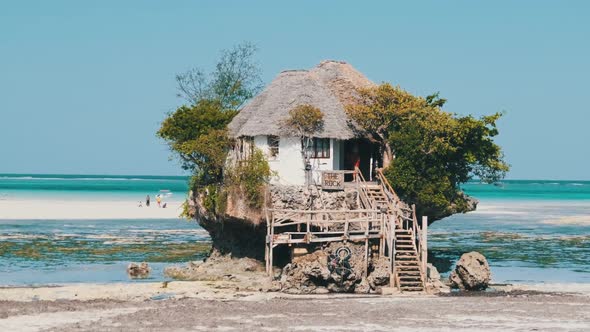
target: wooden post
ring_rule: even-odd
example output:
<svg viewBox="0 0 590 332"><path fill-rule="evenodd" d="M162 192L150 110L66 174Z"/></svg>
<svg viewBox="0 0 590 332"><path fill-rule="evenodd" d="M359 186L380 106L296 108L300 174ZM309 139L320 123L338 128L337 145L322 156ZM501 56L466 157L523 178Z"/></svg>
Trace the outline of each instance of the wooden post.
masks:
<svg viewBox="0 0 590 332"><path fill-rule="evenodd" d="M385 228L385 224L384 220L385 214L381 214L380 225L380 231L381 237L380 235L379 252L379 257L380 259L384 256L384 252L385 248L384 249L385 241L385 237L387 232L386 232Z"/></svg>
<svg viewBox="0 0 590 332"><path fill-rule="evenodd" d="M422 236L421 243L422 241L421 248L422 252L421 254L422 258L423 270L426 275L427 271L427 249L428 251L427 242L428 220L428 216L423 216L422 219Z"/></svg>
<svg viewBox="0 0 590 332"><path fill-rule="evenodd" d="M273 242L274 236L274 213L271 219L270 235L269 242L269 275L271 276L271 280L273 277L273 269L272 271L273 263L273 256L274 246Z"/></svg>
<svg viewBox="0 0 590 332"><path fill-rule="evenodd" d="M270 231L270 227L267 222L267 232L265 242L265 259L266 271L269 276L271 275L269 265L269 251Z"/></svg>
<svg viewBox="0 0 590 332"><path fill-rule="evenodd" d="M349 234L349 221L348 214L349 213L345 212L345 217L344 234L345 240L344 244L348 240Z"/></svg>
<svg viewBox="0 0 590 332"><path fill-rule="evenodd" d="M393 229L390 235L391 239L390 240L390 256L391 254L390 263L390 268L391 266L390 273L391 271L390 278L390 284L393 288L397 286L395 277L396 271L395 258L396 254L395 243L395 227L393 227Z"/></svg>
<svg viewBox="0 0 590 332"><path fill-rule="evenodd" d="M311 236L310 223L312 216L311 212L309 215L308 213L308 218L306 218L306 238L306 243L310 244Z"/></svg>
<svg viewBox="0 0 590 332"><path fill-rule="evenodd" d="M267 224L267 232L265 240L265 257L266 271L269 276L271 275L271 270L269 265L270 253L269 245L270 239L270 234L271 222L272 224L271 218L269 218L268 208L266 206L264 210L265 212L265 216Z"/></svg>
<svg viewBox="0 0 590 332"><path fill-rule="evenodd" d="M368 231L366 235L365 246L365 277L369 276L368 275L368 267L369 249L369 240Z"/></svg>
<svg viewBox="0 0 590 332"><path fill-rule="evenodd" d="M367 223L365 231L365 277L369 276L368 275L368 267L369 247L369 232L370 214L366 215L366 221Z"/></svg>

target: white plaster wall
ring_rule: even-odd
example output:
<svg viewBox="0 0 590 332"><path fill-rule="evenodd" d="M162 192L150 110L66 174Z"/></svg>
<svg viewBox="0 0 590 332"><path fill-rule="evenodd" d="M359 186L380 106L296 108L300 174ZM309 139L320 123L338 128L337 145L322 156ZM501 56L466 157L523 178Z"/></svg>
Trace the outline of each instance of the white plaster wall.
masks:
<svg viewBox="0 0 590 332"><path fill-rule="evenodd" d="M277 158L273 159L269 157L269 150L267 142L267 136L256 136L254 139L255 146L264 152L268 159L271 170L277 173L277 176L270 180L274 183L278 183L286 185L301 185L305 184L305 174L303 161L301 153L301 144L299 138L291 137L280 137L279 144L279 153Z"/></svg>
<svg viewBox="0 0 590 332"><path fill-rule="evenodd" d="M313 178L317 184L321 184L321 171L330 170L334 170L335 155L334 154L335 140L330 138L330 158L310 158L310 162L312 166Z"/></svg>
<svg viewBox="0 0 590 332"><path fill-rule="evenodd" d="M286 185L305 185L305 173L303 159L301 152L301 143L300 138L292 137L280 137L279 144L279 157L274 159L270 158L267 136L254 136L254 142L255 146L263 151L268 159L271 170L277 173L277 176L272 179L272 183L278 183ZM313 158L310 160L314 180L319 184L321 183L321 171L328 170L337 170L341 169L342 163L342 141L334 139L330 139L330 158Z"/></svg>

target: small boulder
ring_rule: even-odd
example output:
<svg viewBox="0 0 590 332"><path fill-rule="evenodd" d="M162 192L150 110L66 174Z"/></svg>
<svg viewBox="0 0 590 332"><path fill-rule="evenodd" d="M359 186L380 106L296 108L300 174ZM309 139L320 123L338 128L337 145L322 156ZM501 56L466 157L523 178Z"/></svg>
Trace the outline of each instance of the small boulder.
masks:
<svg viewBox="0 0 590 332"><path fill-rule="evenodd" d="M459 261L457 262L455 270L451 273L449 279L453 288L457 288L463 290L483 290L487 288L491 278L491 273L489 265L485 257L481 254L477 252L470 252L462 255Z"/></svg>
<svg viewBox="0 0 590 332"><path fill-rule="evenodd" d="M430 293L450 293L450 288L442 282L440 273L438 271L435 266L428 262L427 267L427 291Z"/></svg>
<svg viewBox="0 0 590 332"><path fill-rule="evenodd" d="M386 259L380 259L375 262L373 266L373 270L367 278L369 284L372 291L373 290L379 292L381 287L389 285L390 280L389 263Z"/></svg>
<svg viewBox="0 0 590 332"><path fill-rule="evenodd" d="M127 272L130 277L133 278L144 278L148 277L151 271L151 269L147 263L145 262L141 262L143 263L130 263L127 268Z"/></svg>

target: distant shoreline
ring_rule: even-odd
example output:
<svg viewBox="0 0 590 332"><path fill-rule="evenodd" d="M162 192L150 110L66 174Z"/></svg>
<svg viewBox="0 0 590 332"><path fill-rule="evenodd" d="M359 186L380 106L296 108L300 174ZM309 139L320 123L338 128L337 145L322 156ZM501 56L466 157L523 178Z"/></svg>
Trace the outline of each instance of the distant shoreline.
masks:
<svg viewBox="0 0 590 332"><path fill-rule="evenodd" d="M155 197L152 197L151 207L146 207L144 200L140 208L138 202L142 199L138 197L137 201L131 200L87 199L64 199L56 198L16 199L0 200L0 220L36 220L59 219L63 220L86 219L94 220L107 219L179 219L182 211L183 200L175 199L163 200L167 204L167 208L158 208Z"/></svg>

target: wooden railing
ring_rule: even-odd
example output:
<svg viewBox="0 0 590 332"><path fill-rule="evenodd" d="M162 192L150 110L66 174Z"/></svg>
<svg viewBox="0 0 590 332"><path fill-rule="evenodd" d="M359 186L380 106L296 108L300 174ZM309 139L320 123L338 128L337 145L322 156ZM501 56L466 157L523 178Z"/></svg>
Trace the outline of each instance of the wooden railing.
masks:
<svg viewBox="0 0 590 332"><path fill-rule="evenodd" d="M419 265L422 282L426 285L427 267L427 217L423 217L421 226L417 219L416 207L412 204L411 208L407 208L402 202L383 173L382 169L376 169L376 177L385 194L390 200L389 205L390 209L393 213L393 218L395 218L395 228L411 231L414 242L420 263ZM392 275L396 275L394 259L395 257L395 235L392 240L388 240L388 246L390 242L392 247L392 259L390 260ZM399 278L394 281L399 285Z"/></svg>
<svg viewBox="0 0 590 332"><path fill-rule="evenodd" d="M426 241L426 235L427 225L422 228L419 224L417 219L415 205L412 205L413 230L413 234L414 234L417 252L419 258L420 266L421 277L423 285L426 285L426 270L427 260L426 253L427 249L425 241Z"/></svg>
<svg viewBox="0 0 590 332"><path fill-rule="evenodd" d="M365 208L372 209L376 208L371 200L370 195L368 189L366 185L366 181L362 173L357 166L356 168L355 166L354 179L357 184L357 189L359 196L359 198Z"/></svg>
<svg viewBox="0 0 590 332"><path fill-rule="evenodd" d="M273 251L274 247L281 244L303 244L340 241L365 241L365 252L366 270L368 267L368 247L369 239L380 240L385 224L384 215L378 210L363 209L338 211L339 210L306 210L274 209L266 209L267 223L266 254L267 268L269 275L272 271Z"/></svg>
<svg viewBox="0 0 590 332"><path fill-rule="evenodd" d="M359 169L355 167L355 171L345 171L352 174L358 193L359 207L355 210L302 210L265 208L267 223L266 254L267 272L272 274L273 248L281 244L305 244L323 242L344 241L365 241L365 270L368 266L369 241L380 240L379 255L389 257L392 285L400 284L395 264L396 250L396 230L404 230L409 231L418 257L420 273L423 285L426 284L427 238L427 220L424 216L420 224L417 219L416 209L413 204L410 208L402 202L383 173L381 169L377 169L376 174L377 182L386 198L387 210L380 207L370 190L374 190L366 181Z"/></svg>
<svg viewBox="0 0 590 332"><path fill-rule="evenodd" d="M384 188L386 193L391 194L393 199L393 200L396 204L400 202L400 200L398 196L393 189L391 185L387 179L384 175L381 168L378 168L376 171L378 181L379 181Z"/></svg>

